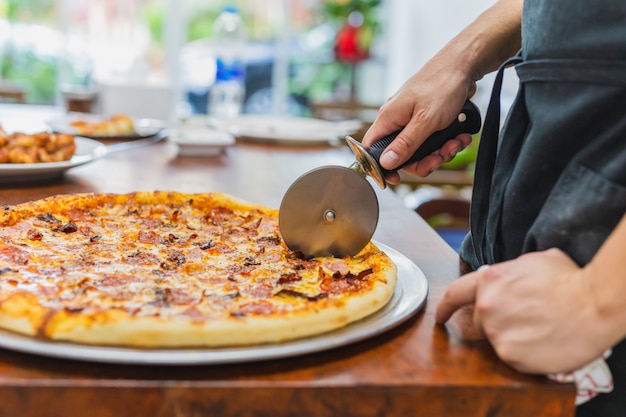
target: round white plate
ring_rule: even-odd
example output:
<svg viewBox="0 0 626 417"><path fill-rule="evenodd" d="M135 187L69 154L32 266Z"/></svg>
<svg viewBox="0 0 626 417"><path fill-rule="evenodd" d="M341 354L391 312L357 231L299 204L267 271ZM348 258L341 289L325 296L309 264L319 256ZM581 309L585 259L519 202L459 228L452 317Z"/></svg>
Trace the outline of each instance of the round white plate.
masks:
<svg viewBox="0 0 626 417"><path fill-rule="evenodd" d="M338 330L312 337L300 339L278 344L271 344L246 347L182 349L143 349L82 345L70 343L46 341L6 331L0 329L0 346L8 349L45 356L96 362L144 365L191 365L235 363L284 358L333 349L367 339L383 333L399 325L421 310L426 300L428 292L428 282L422 271L409 259L397 251L383 244L375 242L378 247L386 252L397 266L398 278L396 289L390 301L382 309L367 317Z"/></svg>
<svg viewBox="0 0 626 417"><path fill-rule="evenodd" d="M146 118L144 119L133 119L133 123L135 128L135 132L117 135L88 135L80 134L80 136L97 139L124 140L145 138L157 135L165 128L165 123L159 120ZM54 132L77 135L80 133L70 123L80 120L84 120L90 122L98 122L104 120L102 116L92 114L72 113L64 117L46 121L47 123Z"/></svg>
<svg viewBox="0 0 626 417"><path fill-rule="evenodd" d="M346 135L354 134L361 129L363 123L358 120L349 120L336 122L311 118L264 115L242 115L229 120L209 118L208 122L210 126L230 133L240 139L268 143L295 145L311 145L326 144L337 141Z"/></svg>
<svg viewBox="0 0 626 417"><path fill-rule="evenodd" d="M4 182L11 181L34 180L34 179L53 178L59 176L69 169L78 166L91 162L106 155L108 150L105 145L97 141L82 137L75 137L76 149L75 153L70 160L58 162L32 163L28 164L12 163L8 163L0 164L0 181Z"/></svg>

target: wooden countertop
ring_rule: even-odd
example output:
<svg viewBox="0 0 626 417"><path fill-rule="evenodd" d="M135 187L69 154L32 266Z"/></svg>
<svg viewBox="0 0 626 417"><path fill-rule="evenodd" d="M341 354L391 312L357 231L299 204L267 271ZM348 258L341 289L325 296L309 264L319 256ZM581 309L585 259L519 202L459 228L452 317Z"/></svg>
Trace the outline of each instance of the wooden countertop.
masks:
<svg viewBox="0 0 626 417"><path fill-rule="evenodd" d="M500 361L486 342L471 335L471 317L465 309L444 327L434 323L434 309L448 284L459 276L457 256L419 216L404 207L400 199L390 190L377 190L382 213L374 239L397 250L416 264L428 278L429 292L425 308L406 322L386 333L362 342L314 354L251 363L192 366L151 366L104 364L52 358L0 349L0 417L149 416L320 416L420 416L447 417L496 416L519 417L574 417L574 386L553 383L544 377L519 374ZM0 184L0 204L13 204L61 193L172 190L187 192L223 191L255 203L278 207L285 190L300 175L310 169L324 165L348 165L353 159L349 149L342 147L291 147L239 142L218 157L179 157L174 144L162 142L109 155L92 163L71 169L64 177L41 182L5 182Z"/></svg>

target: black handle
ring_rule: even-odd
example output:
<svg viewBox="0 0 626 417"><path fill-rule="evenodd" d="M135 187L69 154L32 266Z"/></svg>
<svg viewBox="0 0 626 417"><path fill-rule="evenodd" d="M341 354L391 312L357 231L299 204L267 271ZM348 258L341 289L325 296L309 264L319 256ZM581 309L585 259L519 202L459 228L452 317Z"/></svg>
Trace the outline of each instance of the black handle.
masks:
<svg viewBox="0 0 626 417"><path fill-rule="evenodd" d="M435 132L428 138L424 142L407 161L396 169L397 170L422 159L426 156L431 154L441 147L444 143L462 133L475 134L481 129L481 117L478 107L468 99L464 105L459 115L452 124L442 130ZM399 130L384 137L376 142L368 149L368 153L373 157L380 166L379 160L382 153L392 142L400 132ZM384 175L394 172L380 167Z"/></svg>

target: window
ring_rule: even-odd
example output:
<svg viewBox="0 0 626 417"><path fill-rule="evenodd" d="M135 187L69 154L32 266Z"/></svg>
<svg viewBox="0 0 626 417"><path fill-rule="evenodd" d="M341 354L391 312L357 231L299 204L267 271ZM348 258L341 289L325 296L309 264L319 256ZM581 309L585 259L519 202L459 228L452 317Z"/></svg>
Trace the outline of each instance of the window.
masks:
<svg viewBox="0 0 626 417"><path fill-rule="evenodd" d="M54 104L58 99L60 89L75 86L145 85L151 88L163 88L179 91L172 98L181 102L184 112L201 113L206 111L206 95L214 76L214 59L211 47L213 22L224 5L234 4L240 9L248 30L249 42L247 50L246 111L254 114L276 110L276 98L282 97L281 109L297 115L310 114L310 102L331 99L348 99L353 92L354 63L336 61L334 48L337 31L349 21L350 7L362 11L360 19L368 22L367 38L370 44L380 26L378 22L379 0L214 0L61 0L0 0L1 75L3 81L24 89L28 103ZM361 68L372 66L383 68L384 62L368 49L367 60L359 64Z"/></svg>

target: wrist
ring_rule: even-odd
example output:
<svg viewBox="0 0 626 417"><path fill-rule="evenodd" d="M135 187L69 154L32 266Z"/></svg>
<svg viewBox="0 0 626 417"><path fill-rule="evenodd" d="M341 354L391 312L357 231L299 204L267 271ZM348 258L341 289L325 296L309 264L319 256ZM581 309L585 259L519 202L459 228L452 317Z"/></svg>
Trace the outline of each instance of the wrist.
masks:
<svg viewBox="0 0 626 417"><path fill-rule="evenodd" d="M607 266L593 260L588 265L583 268L582 273L591 303L597 317L596 324L597 342L601 344L600 348L605 348L612 347L626 336L626 308L624 308L624 294L626 294L626 272L622 269L607 270Z"/></svg>

